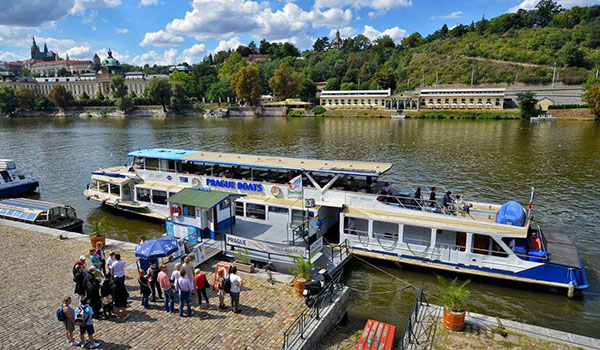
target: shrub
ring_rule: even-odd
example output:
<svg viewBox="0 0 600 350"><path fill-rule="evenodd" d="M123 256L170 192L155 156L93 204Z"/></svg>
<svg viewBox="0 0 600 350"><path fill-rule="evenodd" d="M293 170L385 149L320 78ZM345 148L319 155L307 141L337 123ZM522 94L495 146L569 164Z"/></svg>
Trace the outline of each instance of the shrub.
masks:
<svg viewBox="0 0 600 350"><path fill-rule="evenodd" d="M323 107L319 105L312 108L312 111L314 115L318 115L322 114L326 112L326 109Z"/></svg>

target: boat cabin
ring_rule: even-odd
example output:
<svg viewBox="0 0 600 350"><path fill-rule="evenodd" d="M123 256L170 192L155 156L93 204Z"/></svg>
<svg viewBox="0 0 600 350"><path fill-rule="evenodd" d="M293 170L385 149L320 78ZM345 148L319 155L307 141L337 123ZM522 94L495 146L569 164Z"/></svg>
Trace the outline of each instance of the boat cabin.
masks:
<svg viewBox="0 0 600 350"><path fill-rule="evenodd" d="M0 218L8 220L28 223L58 229L76 232L81 232L83 223L81 219L78 219L74 208L70 206L47 202L24 198L16 198L12 199L0 200Z"/></svg>

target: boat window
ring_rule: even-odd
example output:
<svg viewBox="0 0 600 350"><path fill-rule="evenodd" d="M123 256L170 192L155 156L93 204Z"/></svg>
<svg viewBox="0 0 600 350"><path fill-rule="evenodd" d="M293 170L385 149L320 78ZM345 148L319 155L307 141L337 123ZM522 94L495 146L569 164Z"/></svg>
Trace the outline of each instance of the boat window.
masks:
<svg viewBox="0 0 600 350"><path fill-rule="evenodd" d="M490 252L489 247L490 241L490 237L486 235L477 234L473 234L473 253L484 255L489 255Z"/></svg>
<svg viewBox="0 0 600 350"><path fill-rule="evenodd" d="M90 185L90 189L95 190L97 191L98 189L98 180L94 179L92 179Z"/></svg>
<svg viewBox="0 0 600 350"><path fill-rule="evenodd" d="M377 236L378 238L383 239L381 238L387 239L398 240L399 225L396 223L383 222L377 221L373 221L373 235Z"/></svg>
<svg viewBox="0 0 600 350"><path fill-rule="evenodd" d="M492 256L501 257L508 257L508 253L494 240L492 238L492 253L491 251Z"/></svg>
<svg viewBox="0 0 600 350"><path fill-rule="evenodd" d="M143 169L144 165L144 158L134 157L133 163L132 164L134 168L138 168Z"/></svg>
<svg viewBox="0 0 600 350"><path fill-rule="evenodd" d="M403 232L403 242L406 243L427 246L430 244L431 236L431 229L426 227L415 226L409 225L405 225Z"/></svg>
<svg viewBox="0 0 600 350"><path fill-rule="evenodd" d="M243 217L244 215L244 202L237 202L236 200L235 205L235 215Z"/></svg>
<svg viewBox="0 0 600 350"><path fill-rule="evenodd" d="M98 181L99 187L99 191L104 193L108 193L108 183L102 181Z"/></svg>
<svg viewBox="0 0 600 350"><path fill-rule="evenodd" d="M440 248L457 250L456 249L461 251L465 251L466 236L464 232L457 232L455 231L438 229L436 233L436 247Z"/></svg>
<svg viewBox="0 0 600 350"><path fill-rule="evenodd" d="M170 192L168 193L169 197L170 198L176 194L175 192Z"/></svg>
<svg viewBox="0 0 600 350"><path fill-rule="evenodd" d="M110 184L110 192L111 194L116 196L120 196L120 186L115 184Z"/></svg>
<svg viewBox="0 0 600 350"><path fill-rule="evenodd" d="M182 205L182 214L187 217L195 217L195 208L194 206L186 205Z"/></svg>
<svg viewBox="0 0 600 350"><path fill-rule="evenodd" d="M219 204L219 210L224 210L230 207L230 199L226 199L220 203Z"/></svg>
<svg viewBox="0 0 600 350"><path fill-rule="evenodd" d="M148 158L146 158L145 161L145 169L150 170L158 170L158 159Z"/></svg>
<svg viewBox="0 0 600 350"><path fill-rule="evenodd" d="M139 188L138 186L137 191L137 200L140 201L146 202L150 202L150 190L146 188Z"/></svg>
<svg viewBox="0 0 600 350"><path fill-rule="evenodd" d="M171 172L175 172L175 161L173 160L161 159L160 162L160 171Z"/></svg>
<svg viewBox="0 0 600 350"><path fill-rule="evenodd" d="M368 220L364 219L355 218L349 217L344 217L344 233L352 235L359 235L359 234L364 236L368 235Z"/></svg>
<svg viewBox="0 0 600 350"><path fill-rule="evenodd" d="M457 232L456 235L456 245L458 248L458 250L464 252L466 249L466 233L464 232Z"/></svg>
<svg viewBox="0 0 600 350"><path fill-rule="evenodd" d="M271 213L275 213L288 215L289 213L289 208L279 207L273 206L269 206L269 212Z"/></svg>
<svg viewBox="0 0 600 350"><path fill-rule="evenodd" d="M257 204L251 203L246 203L246 217L254 218L262 220L266 219L265 211L265 207L266 206Z"/></svg>
<svg viewBox="0 0 600 350"><path fill-rule="evenodd" d="M167 204L167 192L165 191L156 190L152 190L152 203L156 204L165 205Z"/></svg>

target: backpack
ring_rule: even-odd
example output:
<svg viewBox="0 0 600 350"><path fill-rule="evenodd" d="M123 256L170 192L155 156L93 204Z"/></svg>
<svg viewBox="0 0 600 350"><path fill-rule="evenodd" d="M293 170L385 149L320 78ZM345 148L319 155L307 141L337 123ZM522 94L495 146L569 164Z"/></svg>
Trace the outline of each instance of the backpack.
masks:
<svg viewBox="0 0 600 350"><path fill-rule="evenodd" d="M67 319L66 315L65 314L63 308L64 310L64 305L60 305L62 306L57 310L56 315L58 321L63 322Z"/></svg>
<svg viewBox="0 0 600 350"><path fill-rule="evenodd" d="M230 276L229 274L224 283L224 292L226 293L230 293L231 289L231 283Z"/></svg>
<svg viewBox="0 0 600 350"><path fill-rule="evenodd" d="M87 318L87 314L85 310L85 307L81 306L78 306L77 310L76 308L75 320L74 324L77 325L81 326L85 325L86 320Z"/></svg>

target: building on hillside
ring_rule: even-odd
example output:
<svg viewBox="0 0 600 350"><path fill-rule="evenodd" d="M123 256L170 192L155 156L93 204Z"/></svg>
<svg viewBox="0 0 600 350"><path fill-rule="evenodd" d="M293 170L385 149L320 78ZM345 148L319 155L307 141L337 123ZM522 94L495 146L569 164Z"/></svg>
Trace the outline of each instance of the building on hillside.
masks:
<svg viewBox="0 0 600 350"><path fill-rule="evenodd" d="M336 30L336 34L335 38L331 41L330 45L330 49L335 50L340 50L343 46L343 39L341 38L339 30Z"/></svg>
<svg viewBox="0 0 600 350"><path fill-rule="evenodd" d="M110 88L110 82L113 77L118 75L122 75L120 62L112 57L112 52L109 50L107 59L103 60L101 69L97 72L84 73L74 77L50 77L28 78L17 78L8 74L1 77L0 86L9 85L15 89L22 88L27 88L36 90L39 94L48 96L53 87L57 85L63 85L76 98L80 98L84 92L89 96L93 97L101 93L106 96L112 96L112 92ZM129 92L135 92L137 96L141 96L151 80L155 78L165 78L167 75L145 75L140 72L133 72L124 74L125 82Z"/></svg>
<svg viewBox="0 0 600 350"><path fill-rule="evenodd" d="M421 109L503 109L505 92L506 88L495 88L427 88L421 89L419 94L420 100L419 104Z"/></svg>
<svg viewBox="0 0 600 350"><path fill-rule="evenodd" d="M261 97L260 104L263 105L267 103L275 102L277 101L275 97L271 95L261 95Z"/></svg>
<svg viewBox="0 0 600 350"><path fill-rule="evenodd" d="M419 95L404 92L400 92L390 96L389 98L385 100L385 109L398 110L419 110Z"/></svg>
<svg viewBox="0 0 600 350"><path fill-rule="evenodd" d="M190 70L188 66L184 65L176 65L178 66L173 66L169 67L168 72L170 74L180 72L184 72L188 74L190 73Z"/></svg>
<svg viewBox="0 0 600 350"><path fill-rule="evenodd" d="M537 101L536 107L542 110L543 111L548 111L550 106L555 104L553 100L549 98L545 97Z"/></svg>
<svg viewBox="0 0 600 350"><path fill-rule="evenodd" d="M99 56L98 56L96 52L93 57L93 64L97 66L101 65L101 60Z"/></svg>
<svg viewBox="0 0 600 350"><path fill-rule="evenodd" d="M283 101L267 102L261 105L263 105L269 107L286 107L292 109L305 109L310 107L313 105L309 102L305 102L300 99L296 98L289 98Z"/></svg>
<svg viewBox="0 0 600 350"><path fill-rule="evenodd" d="M42 52L37 45L34 37L32 37L31 55L31 59L33 60L40 61L55 61L60 60L60 58L58 54L53 51L49 51L46 44L44 44L44 49Z"/></svg>
<svg viewBox="0 0 600 350"><path fill-rule="evenodd" d="M321 105L326 108L351 109L358 108L381 109L385 108L385 102L391 95L391 89L386 90L351 90L347 91L339 90L326 90L321 92L319 97Z"/></svg>
<svg viewBox="0 0 600 350"><path fill-rule="evenodd" d="M519 93L527 91L535 93L535 98L539 101L546 99L551 100L553 105L583 105L585 104L582 98L584 91L581 85L571 85L557 84L553 87L550 85L509 85L506 90L505 101L505 108L517 108L518 104L517 97Z"/></svg>
<svg viewBox="0 0 600 350"><path fill-rule="evenodd" d="M47 61L38 62L31 65L31 73L38 74L43 77L53 77L58 76L58 72L63 68L73 76L78 75L89 72L93 69L93 61L77 60L69 60L68 58L64 60L51 61L45 62Z"/></svg>
<svg viewBox="0 0 600 350"><path fill-rule="evenodd" d="M249 64L252 64L260 61L264 61L269 59L269 55L267 54L251 54L246 57L242 58Z"/></svg>
<svg viewBox="0 0 600 350"><path fill-rule="evenodd" d="M327 82L325 81L321 82L316 82L314 83L317 91L318 92L325 90L326 86L327 86Z"/></svg>

